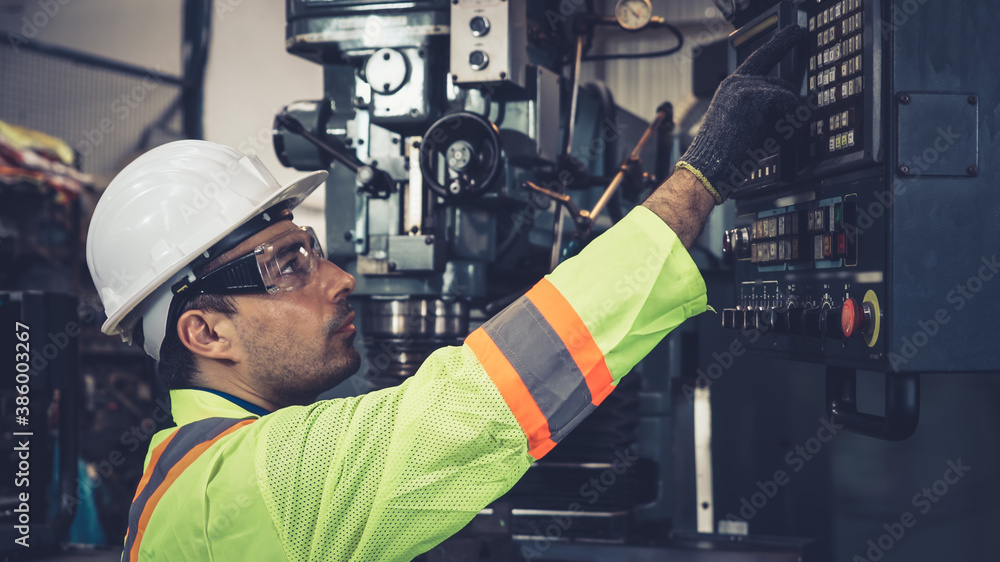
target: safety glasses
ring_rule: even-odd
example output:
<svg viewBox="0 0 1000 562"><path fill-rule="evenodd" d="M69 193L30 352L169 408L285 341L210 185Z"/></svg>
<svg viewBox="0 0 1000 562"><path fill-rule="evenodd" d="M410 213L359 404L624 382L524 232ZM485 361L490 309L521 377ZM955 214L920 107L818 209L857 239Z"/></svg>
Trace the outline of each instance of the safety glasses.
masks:
<svg viewBox="0 0 1000 562"><path fill-rule="evenodd" d="M181 297L191 298L199 294L242 294L266 292L270 294L300 289L310 282L319 265L319 260L326 258L322 247L311 227L298 227L258 246L251 252L228 263L192 282L182 281L173 287L173 292Z"/></svg>

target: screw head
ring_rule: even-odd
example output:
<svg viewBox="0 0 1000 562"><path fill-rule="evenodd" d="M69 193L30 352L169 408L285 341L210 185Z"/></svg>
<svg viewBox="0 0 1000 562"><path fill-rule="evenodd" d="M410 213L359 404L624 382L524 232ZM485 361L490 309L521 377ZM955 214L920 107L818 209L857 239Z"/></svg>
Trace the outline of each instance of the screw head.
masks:
<svg viewBox="0 0 1000 562"><path fill-rule="evenodd" d="M972 105L976 105L978 102L978 97L975 95L969 95L968 98L968 103Z"/></svg>
<svg viewBox="0 0 1000 562"><path fill-rule="evenodd" d="M908 175L910 174L910 170L909 166L904 164L904 165L899 166L898 170L899 174L904 175Z"/></svg>
<svg viewBox="0 0 1000 562"><path fill-rule="evenodd" d="M345 241L351 241L351 240L353 236L351 232L350 231L346 231L343 236Z"/></svg>
<svg viewBox="0 0 1000 562"><path fill-rule="evenodd" d="M432 236L427 236L425 239L425 244L430 245L432 245L434 242L434 237Z"/></svg>
<svg viewBox="0 0 1000 562"><path fill-rule="evenodd" d="M394 271L397 269L397 265L396 262L388 262L387 266L389 271Z"/></svg>
<svg viewBox="0 0 1000 562"><path fill-rule="evenodd" d="M904 94L899 95L899 100L901 104L906 104L910 103L910 98L909 94Z"/></svg>
<svg viewBox="0 0 1000 562"><path fill-rule="evenodd" d="M977 166L975 165L971 165L967 168L967 172L970 176L974 176L977 175L979 171Z"/></svg>

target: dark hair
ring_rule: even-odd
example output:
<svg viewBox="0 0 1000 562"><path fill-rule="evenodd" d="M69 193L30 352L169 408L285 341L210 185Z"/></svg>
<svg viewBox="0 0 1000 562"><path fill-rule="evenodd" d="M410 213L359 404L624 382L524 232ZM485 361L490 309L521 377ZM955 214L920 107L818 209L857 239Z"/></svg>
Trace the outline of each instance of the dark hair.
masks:
<svg viewBox="0 0 1000 562"><path fill-rule="evenodd" d="M177 335L176 325L168 326L160 350L160 358L157 364L157 371L169 390L193 387L198 371L193 353L182 344ZM231 297L224 295L205 294L197 296L185 303L181 309L180 314L195 309L207 312L214 312L223 314L228 318L232 318L237 312L235 301ZM141 347L145 336L142 331L142 321L134 329L133 338L134 342Z"/></svg>
<svg viewBox="0 0 1000 562"><path fill-rule="evenodd" d="M235 229L203 255L209 261L199 258L190 264L197 278L201 278L225 264L231 257L227 257L238 245L269 225L293 218L287 202L281 202L250 219ZM193 387L198 373L194 354L183 345L177 335L177 327L175 323L167 327L160 349L160 358L157 364L157 370L168 389L180 389ZM191 310L220 313L231 319L237 312L236 303L231 296L212 294L201 294L186 301L176 314L177 319L184 313ZM141 347L143 342L142 324L141 320L133 331L133 342Z"/></svg>

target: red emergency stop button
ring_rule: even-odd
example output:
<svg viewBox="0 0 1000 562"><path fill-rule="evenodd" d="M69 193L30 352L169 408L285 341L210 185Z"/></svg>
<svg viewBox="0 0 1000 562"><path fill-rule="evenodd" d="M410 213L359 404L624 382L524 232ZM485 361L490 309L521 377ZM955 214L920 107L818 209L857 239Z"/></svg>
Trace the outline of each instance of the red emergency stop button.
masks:
<svg viewBox="0 0 1000 562"><path fill-rule="evenodd" d="M864 317L860 305L853 298L847 298L844 302L840 310L840 320L842 333L845 339L850 338L856 332L860 330Z"/></svg>

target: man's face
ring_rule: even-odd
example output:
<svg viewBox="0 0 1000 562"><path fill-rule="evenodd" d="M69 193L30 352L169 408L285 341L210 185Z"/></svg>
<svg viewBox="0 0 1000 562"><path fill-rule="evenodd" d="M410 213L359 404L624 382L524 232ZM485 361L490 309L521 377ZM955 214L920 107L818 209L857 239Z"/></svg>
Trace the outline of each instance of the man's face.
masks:
<svg viewBox="0 0 1000 562"><path fill-rule="evenodd" d="M283 291L273 294L233 295L238 310L233 319L239 342L245 353L247 374L256 391L273 402L283 405L310 403L320 393L336 385L357 371L360 365L360 355L354 347L356 332L353 322L355 313L345 300L357 284L354 278L327 260L321 260L309 284L295 291ZM219 258L212 268L251 252L255 247L297 227L287 220L275 224L256 234Z"/></svg>

